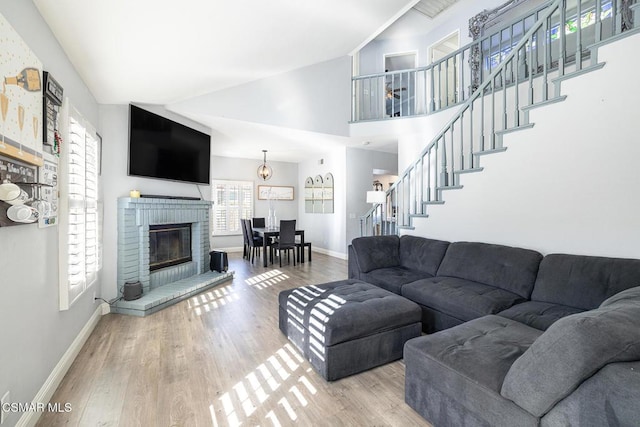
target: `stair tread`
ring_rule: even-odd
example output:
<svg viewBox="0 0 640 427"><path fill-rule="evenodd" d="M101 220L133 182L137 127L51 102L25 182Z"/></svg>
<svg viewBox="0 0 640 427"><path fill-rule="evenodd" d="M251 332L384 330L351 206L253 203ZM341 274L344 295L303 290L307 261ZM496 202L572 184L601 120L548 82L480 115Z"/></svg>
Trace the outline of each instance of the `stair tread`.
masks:
<svg viewBox="0 0 640 427"><path fill-rule="evenodd" d="M461 170L457 170L453 172L456 174L461 174L470 173L474 173L483 171L484 168L482 167L478 167L476 168L472 168Z"/></svg>
<svg viewBox="0 0 640 427"><path fill-rule="evenodd" d="M461 185L457 185L453 186L444 186L436 187L436 190L448 190L461 189L464 187Z"/></svg>
<svg viewBox="0 0 640 427"><path fill-rule="evenodd" d="M427 214L410 214L409 216L413 218L415 217L416 218L425 218L430 216Z"/></svg>
<svg viewBox="0 0 640 427"><path fill-rule="evenodd" d="M439 200L435 200L431 201L424 201L423 204L426 205L441 205L445 203L445 201Z"/></svg>
<svg viewBox="0 0 640 427"><path fill-rule="evenodd" d="M567 97L566 95L562 95L562 96L553 97L545 101L538 102L530 105L521 107L521 110L526 111L533 109L560 102L564 101Z"/></svg>
<svg viewBox="0 0 640 427"><path fill-rule="evenodd" d="M568 73L562 76L557 77L551 80L554 84L566 80L594 71L598 70L604 67L605 63L603 62L596 64L587 66L579 70Z"/></svg>
<svg viewBox="0 0 640 427"><path fill-rule="evenodd" d="M534 123L529 123L527 124L521 125L496 131L495 132L496 135L502 135L522 130L530 129L530 128L534 127Z"/></svg>
<svg viewBox="0 0 640 427"><path fill-rule="evenodd" d="M477 155L477 156L490 154L503 152L507 150L507 147L499 147L501 148L496 148L482 151L474 152L473 155Z"/></svg>

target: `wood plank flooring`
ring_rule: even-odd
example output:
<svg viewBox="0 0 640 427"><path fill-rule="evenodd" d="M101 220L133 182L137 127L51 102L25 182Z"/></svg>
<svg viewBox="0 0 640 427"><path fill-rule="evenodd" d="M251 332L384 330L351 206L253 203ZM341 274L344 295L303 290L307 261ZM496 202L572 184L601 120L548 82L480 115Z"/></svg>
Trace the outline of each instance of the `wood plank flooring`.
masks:
<svg viewBox="0 0 640 427"><path fill-rule="evenodd" d="M233 280L144 318L113 314L103 316L53 397L52 402L71 403L72 411L68 413L44 413L37 424L41 427L60 426L313 426L429 426L427 422L404 403L404 365L399 361L334 382L327 382L318 375L279 331L277 294L282 290L309 284L316 284L347 278L346 261L314 253L313 262L305 264L262 267L258 259L253 266L236 253L229 255L230 269L236 272Z"/></svg>

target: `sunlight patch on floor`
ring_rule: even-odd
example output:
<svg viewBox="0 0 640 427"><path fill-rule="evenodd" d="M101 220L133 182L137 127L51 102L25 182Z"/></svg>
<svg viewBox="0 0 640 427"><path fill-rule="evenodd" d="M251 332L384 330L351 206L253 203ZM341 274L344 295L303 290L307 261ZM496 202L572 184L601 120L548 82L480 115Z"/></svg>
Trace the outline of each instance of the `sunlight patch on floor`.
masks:
<svg viewBox="0 0 640 427"><path fill-rule="evenodd" d="M232 302L239 300L239 296L235 292L231 284L215 288L190 298L187 303L190 310L193 310L199 316L210 311L226 305Z"/></svg>
<svg viewBox="0 0 640 427"><path fill-rule="evenodd" d="M250 286L254 287L258 289L264 289L277 284L290 278L288 275L277 269L274 269L258 275L249 278L245 280L245 283Z"/></svg>
<svg viewBox="0 0 640 427"><path fill-rule="evenodd" d="M246 420L253 426L253 419L249 419L258 408L270 399L277 399L277 407L269 411L265 417L275 426L281 426L285 419L285 424L298 420L298 413L300 409L309 405L317 391L306 376L311 371L310 367L304 372L299 372L305 359L288 343L275 352L226 392L215 402L211 404L209 408L212 420L214 426L223 425L238 426L244 424ZM274 403L267 403L270 407L274 407Z"/></svg>

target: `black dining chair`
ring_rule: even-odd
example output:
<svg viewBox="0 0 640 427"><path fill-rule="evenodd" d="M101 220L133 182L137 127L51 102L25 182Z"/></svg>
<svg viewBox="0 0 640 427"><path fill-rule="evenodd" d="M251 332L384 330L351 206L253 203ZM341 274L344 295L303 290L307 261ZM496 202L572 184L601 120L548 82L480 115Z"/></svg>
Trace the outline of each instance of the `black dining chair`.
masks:
<svg viewBox="0 0 640 427"><path fill-rule="evenodd" d="M250 250L249 241L246 228L245 220L241 218L240 223L242 229L244 245L243 248L243 258L250 259Z"/></svg>
<svg viewBox="0 0 640 427"><path fill-rule="evenodd" d="M297 254L296 254L298 262L304 261L304 249L307 248L308 250L308 261L311 262L312 260L312 248L311 250L312 245L310 241L305 241L304 245L302 245L301 241L297 238L295 243L296 247L296 250Z"/></svg>
<svg viewBox="0 0 640 427"><path fill-rule="evenodd" d="M266 222L264 217L254 217L252 220L253 227L256 228L265 228L266 226ZM254 232L254 236L259 237L257 233L258 232ZM272 241L271 243L273 243L273 238Z"/></svg>
<svg viewBox="0 0 640 427"><path fill-rule="evenodd" d="M289 251L293 251L293 257L294 267L296 264L296 246L295 242L296 220L280 220L279 236L274 245L274 249L278 251L280 266L282 268L282 251L286 251L289 262L291 258Z"/></svg>
<svg viewBox="0 0 640 427"><path fill-rule="evenodd" d="M250 260L251 264L255 258L256 251L260 255L260 250L263 246L263 238L261 237L254 236L253 228L250 220L246 219L247 220L242 220L244 223L248 240L251 256ZM271 242L267 242L267 246L271 246ZM271 252L271 247L269 249Z"/></svg>

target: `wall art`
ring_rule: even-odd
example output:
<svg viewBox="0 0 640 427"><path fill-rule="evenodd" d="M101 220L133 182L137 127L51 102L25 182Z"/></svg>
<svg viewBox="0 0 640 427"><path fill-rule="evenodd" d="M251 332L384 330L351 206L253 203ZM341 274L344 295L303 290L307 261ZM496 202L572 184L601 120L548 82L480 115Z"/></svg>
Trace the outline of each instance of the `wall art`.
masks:
<svg viewBox="0 0 640 427"><path fill-rule="evenodd" d="M0 153L26 163L40 166L44 163L42 153L43 98L42 93L42 64L5 18L0 15L0 77L2 81L2 89L0 93Z"/></svg>
<svg viewBox="0 0 640 427"><path fill-rule="evenodd" d="M294 200L294 186L274 186L258 185L258 200Z"/></svg>

